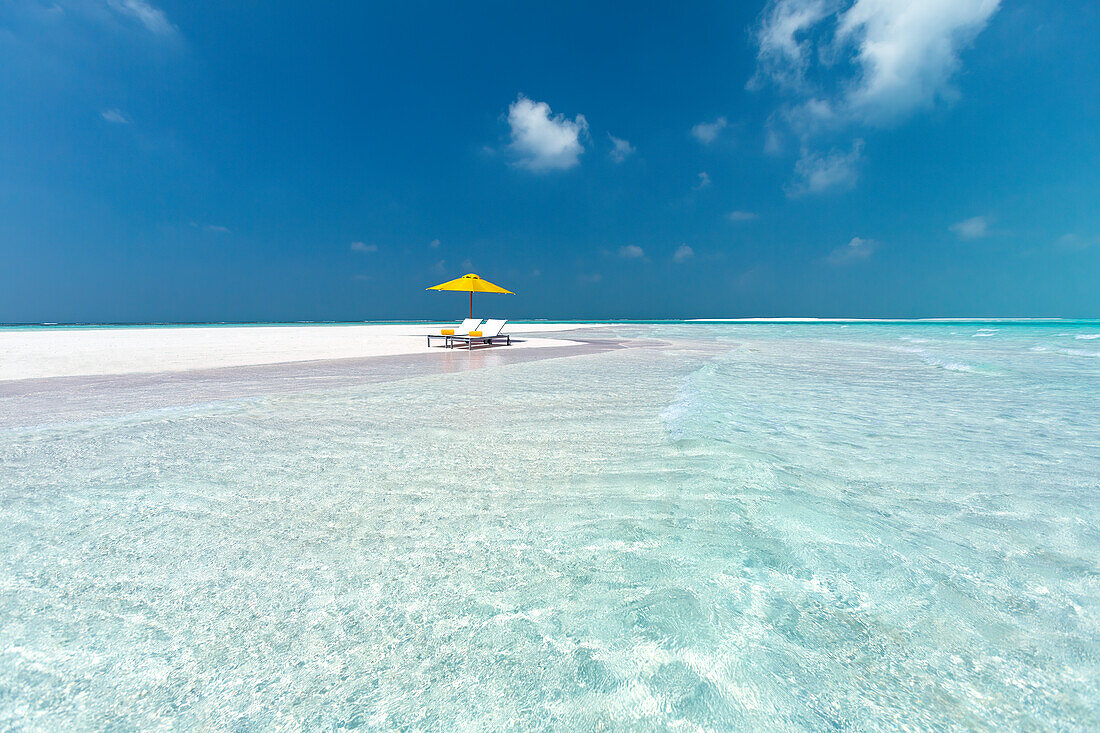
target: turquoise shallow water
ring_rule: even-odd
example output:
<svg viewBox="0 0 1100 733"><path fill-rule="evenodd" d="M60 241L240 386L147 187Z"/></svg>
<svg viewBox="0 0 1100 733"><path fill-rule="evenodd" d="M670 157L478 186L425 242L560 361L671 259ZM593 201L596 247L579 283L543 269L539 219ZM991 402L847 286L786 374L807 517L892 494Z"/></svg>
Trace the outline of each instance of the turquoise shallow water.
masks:
<svg viewBox="0 0 1100 733"><path fill-rule="evenodd" d="M1100 716L1100 323L1024 325L993 324L623 325L590 334L645 339L645 347L329 390L235 400L0 431L0 728L500 730L1097 729Z"/></svg>

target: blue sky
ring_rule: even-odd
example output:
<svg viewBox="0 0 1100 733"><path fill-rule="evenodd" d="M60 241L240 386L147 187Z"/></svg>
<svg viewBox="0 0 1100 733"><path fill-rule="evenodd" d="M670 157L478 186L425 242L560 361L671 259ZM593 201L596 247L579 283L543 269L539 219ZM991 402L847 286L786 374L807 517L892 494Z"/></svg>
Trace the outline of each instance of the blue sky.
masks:
<svg viewBox="0 0 1100 733"><path fill-rule="evenodd" d="M635 318L778 316L1100 316L1100 4L1073 0L779 0L738 3L487 3L449 8L440 3L320 3L8 0L0 12L0 322L413 319L458 317L466 306L462 297L422 289L472 270L519 293L480 301L484 317Z"/></svg>

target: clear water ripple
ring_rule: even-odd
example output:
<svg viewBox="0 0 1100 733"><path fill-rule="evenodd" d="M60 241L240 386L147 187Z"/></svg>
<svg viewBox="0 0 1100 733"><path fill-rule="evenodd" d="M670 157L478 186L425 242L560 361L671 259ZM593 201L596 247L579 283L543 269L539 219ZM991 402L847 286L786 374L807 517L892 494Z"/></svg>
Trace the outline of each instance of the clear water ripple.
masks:
<svg viewBox="0 0 1100 733"><path fill-rule="evenodd" d="M660 346L333 390L241 400L0 434L0 728L288 728L440 730L549 730L1094 729L1100 726L1100 361L1030 350L1038 342L1065 349L1088 340L1028 327L691 325L620 327L613 332L665 342ZM924 357L981 368L959 372L925 362ZM921 353L897 350L903 336Z"/></svg>

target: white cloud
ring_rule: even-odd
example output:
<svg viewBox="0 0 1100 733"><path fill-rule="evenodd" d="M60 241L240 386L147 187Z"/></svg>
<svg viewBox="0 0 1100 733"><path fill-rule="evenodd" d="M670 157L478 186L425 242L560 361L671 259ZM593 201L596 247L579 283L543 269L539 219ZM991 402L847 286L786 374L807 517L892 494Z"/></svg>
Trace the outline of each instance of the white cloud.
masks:
<svg viewBox="0 0 1100 733"><path fill-rule="evenodd" d="M770 0L762 13L756 32L757 70L747 87L755 90L771 84L780 94L781 103L765 127L765 152L775 155L782 151L785 136L793 136L802 146L801 176L805 177L806 167L829 156L805 152L814 147L813 140L824 133L835 134L856 125L882 126L901 121L940 101L958 98L951 81L960 66L960 53L973 42L999 8L1001 0ZM843 179L854 183L854 175Z"/></svg>
<svg viewBox="0 0 1100 733"><path fill-rule="evenodd" d="M959 222L951 226L950 230L963 240L972 240L982 238L988 235L989 220L983 216L977 216Z"/></svg>
<svg viewBox="0 0 1100 733"><path fill-rule="evenodd" d="M888 121L934 103L938 97L954 95L949 83L959 64L958 52L971 43L999 7L1000 0L922 0L915 2L900 0L858 0L841 18L836 36L837 43L854 45L861 72L858 81L848 94L847 102L854 113L873 122Z"/></svg>
<svg viewBox="0 0 1100 733"><path fill-rule="evenodd" d="M831 252L827 259L830 264L837 265L845 265L865 260L871 256L878 247L878 243L874 240L857 237L853 237L847 244L837 248Z"/></svg>
<svg viewBox="0 0 1100 733"><path fill-rule="evenodd" d="M673 260L678 263L686 261L694 256L694 250L689 246L685 244L681 244L673 254Z"/></svg>
<svg viewBox="0 0 1100 733"><path fill-rule="evenodd" d="M722 130L729 125L725 117L719 117L714 122L700 123L692 127L691 134L699 141L704 144L709 144L715 141Z"/></svg>
<svg viewBox="0 0 1100 733"><path fill-rule="evenodd" d="M543 102L535 102L521 95L509 108L508 121L511 128L511 149L518 156L517 165L533 171L561 170L571 168L579 164L579 156L585 151L580 138L587 135L588 125L583 115L577 115L573 121L561 115L553 115L550 106Z"/></svg>
<svg viewBox="0 0 1100 733"><path fill-rule="evenodd" d="M828 8L824 0L773 0L763 12L761 24L757 32L758 66L756 74L749 84L750 88L758 87L768 80L786 88L802 88L811 55L811 42L801 37L826 16Z"/></svg>
<svg viewBox="0 0 1100 733"><path fill-rule="evenodd" d="M351 243L350 248L353 252L372 253L378 251L378 246L375 244L368 244L361 241L356 241Z"/></svg>
<svg viewBox="0 0 1100 733"><path fill-rule="evenodd" d="M836 189L847 189L853 187L858 177L857 167L861 157L863 144L862 140L855 140L849 152L833 150L826 154L813 153L805 150L795 166L796 181L787 190L788 195L793 197L806 194L819 193Z"/></svg>
<svg viewBox="0 0 1100 733"><path fill-rule="evenodd" d="M1084 237L1074 233L1067 233L1056 240L1055 244L1058 249L1069 251L1082 251L1100 243L1100 236Z"/></svg>
<svg viewBox="0 0 1100 733"><path fill-rule="evenodd" d="M227 226L208 224L200 224L194 221L190 221L190 226L194 228L199 229L206 232L218 234L227 234L232 232Z"/></svg>
<svg viewBox="0 0 1100 733"><path fill-rule="evenodd" d="M635 259L644 258L645 254L644 250L640 247L636 245L626 245L619 248L618 253L619 256L626 259Z"/></svg>
<svg viewBox="0 0 1100 733"><path fill-rule="evenodd" d="M610 158L616 163L622 163L628 157L636 152L636 148L631 145L627 140L621 139L609 134L608 136L613 144L613 147L609 154Z"/></svg>
<svg viewBox="0 0 1100 733"><path fill-rule="evenodd" d="M441 243L441 241L437 238L432 240L429 244L430 248L436 249L440 247Z"/></svg>
<svg viewBox="0 0 1100 733"><path fill-rule="evenodd" d="M789 130L804 142L809 138L820 133L841 130L848 122L838 110L834 102L819 98L812 98L795 105L789 105L782 111L782 118Z"/></svg>
<svg viewBox="0 0 1100 733"><path fill-rule="evenodd" d="M728 218L732 221L737 222L751 221L759 217L755 212L745 211L733 211L728 214Z"/></svg>
<svg viewBox="0 0 1100 733"><path fill-rule="evenodd" d="M774 119L771 119L766 123L764 132L765 136L764 147L765 154L772 156L780 155L784 149L784 137L780 130L778 129Z"/></svg>
<svg viewBox="0 0 1100 733"><path fill-rule="evenodd" d="M771 0L764 12L757 32L758 66L750 87L761 87L766 80L806 101L817 98L841 117L879 124L897 120L940 99L955 96L949 82L959 66L959 54L981 32L1001 4L998 0ZM811 83L810 79L832 79L832 84Z"/></svg>
<svg viewBox="0 0 1100 733"><path fill-rule="evenodd" d="M711 184L711 180L707 172L700 172L698 175L699 180L697 184L693 186L693 190L700 190L707 187Z"/></svg>
<svg viewBox="0 0 1100 733"><path fill-rule="evenodd" d="M109 109L101 110L101 117L106 121L119 124L128 124L131 122L122 111L116 108Z"/></svg>
<svg viewBox="0 0 1100 733"><path fill-rule="evenodd" d="M584 284L594 284L599 283L602 279L602 275L599 273L582 273L577 276L578 282Z"/></svg>
<svg viewBox="0 0 1100 733"><path fill-rule="evenodd" d="M173 35L177 29L168 20L164 12L143 0L108 0L108 4L115 12L132 17L139 21L151 32L158 35L166 36Z"/></svg>

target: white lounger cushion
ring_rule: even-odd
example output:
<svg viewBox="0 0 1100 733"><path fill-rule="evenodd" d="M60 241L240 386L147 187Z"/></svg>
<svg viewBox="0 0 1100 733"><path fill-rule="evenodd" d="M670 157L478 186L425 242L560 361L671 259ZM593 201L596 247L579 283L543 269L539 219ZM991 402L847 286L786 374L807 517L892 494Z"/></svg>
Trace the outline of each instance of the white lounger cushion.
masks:
<svg viewBox="0 0 1100 733"><path fill-rule="evenodd" d="M479 325L482 323L481 319L466 318L455 330L454 335L460 335L464 336L469 334L470 331L477 330Z"/></svg>
<svg viewBox="0 0 1100 733"><path fill-rule="evenodd" d="M501 320L491 319L486 321L484 325L481 329L483 338L492 338L499 335L507 323L507 320Z"/></svg>

